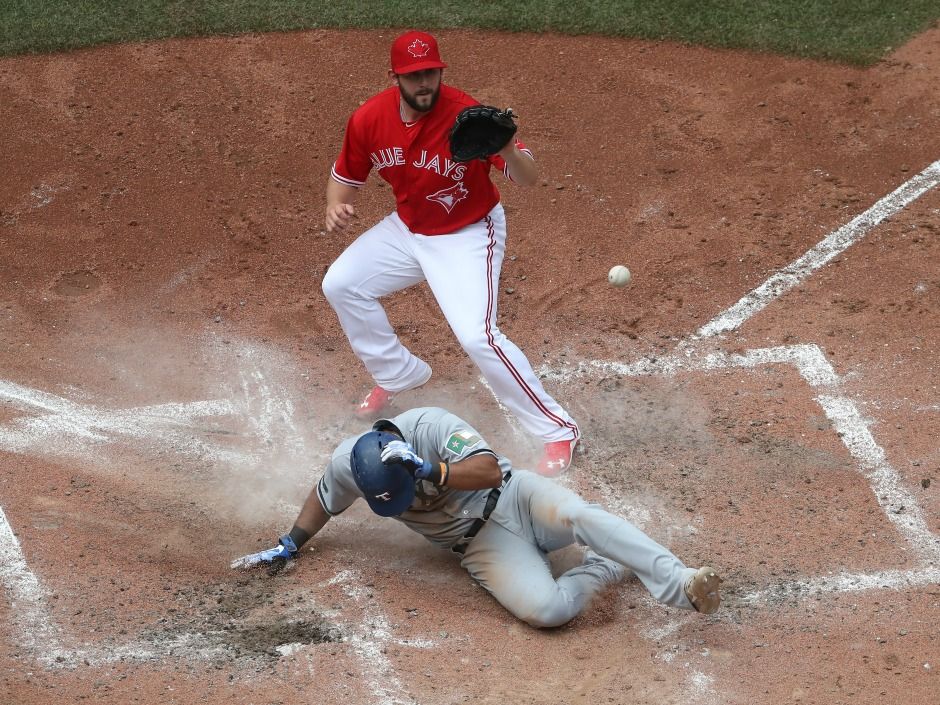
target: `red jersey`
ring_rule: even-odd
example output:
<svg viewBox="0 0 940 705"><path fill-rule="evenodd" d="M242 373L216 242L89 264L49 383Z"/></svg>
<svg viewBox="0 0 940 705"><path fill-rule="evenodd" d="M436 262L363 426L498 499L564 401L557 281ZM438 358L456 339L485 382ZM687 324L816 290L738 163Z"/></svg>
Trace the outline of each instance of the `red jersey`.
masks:
<svg viewBox="0 0 940 705"><path fill-rule="evenodd" d="M364 184L371 169L375 168L381 178L390 184L395 195L398 214L412 232L428 235L449 234L483 218L499 201L499 193L489 176L491 165L508 175L504 160L496 154L487 159L457 164L451 158L449 134L458 114L463 108L480 103L458 89L442 84L438 99L433 108L414 123L405 123L401 117L399 88L393 86L372 97L354 112L348 122L341 152L332 169L331 175L337 182L359 188ZM517 140L516 145L531 156L523 144Z"/></svg>

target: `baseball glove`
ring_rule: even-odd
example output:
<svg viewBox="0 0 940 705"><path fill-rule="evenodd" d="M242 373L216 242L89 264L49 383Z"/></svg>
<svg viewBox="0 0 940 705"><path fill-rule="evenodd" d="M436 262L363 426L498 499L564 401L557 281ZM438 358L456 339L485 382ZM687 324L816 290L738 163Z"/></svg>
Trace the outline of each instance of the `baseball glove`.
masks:
<svg viewBox="0 0 940 705"><path fill-rule="evenodd" d="M466 162L475 159L483 159L498 152L507 145L518 129L514 119L515 115L509 107L504 112L492 106L474 105L463 109L458 115L450 134L450 147L453 158L458 162Z"/></svg>

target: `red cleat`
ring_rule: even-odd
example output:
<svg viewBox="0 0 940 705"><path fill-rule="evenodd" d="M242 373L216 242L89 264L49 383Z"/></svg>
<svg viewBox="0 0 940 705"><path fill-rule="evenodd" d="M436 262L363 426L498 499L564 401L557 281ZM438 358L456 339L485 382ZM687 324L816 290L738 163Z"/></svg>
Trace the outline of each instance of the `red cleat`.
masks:
<svg viewBox="0 0 940 705"><path fill-rule="evenodd" d="M385 410L390 404L394 397L392 393L387 391L379 386L375 386L357 409L355 415L361 418L375 418Z"/></svg>
<svg viewBox="0 0 940 705"><path fill-rule="evenodd" d="M543 456L537 467L537 473L547 477L556 477L562 474L571 464L575 448L580 440L580 435L572 439L545 443Z"/></svg>

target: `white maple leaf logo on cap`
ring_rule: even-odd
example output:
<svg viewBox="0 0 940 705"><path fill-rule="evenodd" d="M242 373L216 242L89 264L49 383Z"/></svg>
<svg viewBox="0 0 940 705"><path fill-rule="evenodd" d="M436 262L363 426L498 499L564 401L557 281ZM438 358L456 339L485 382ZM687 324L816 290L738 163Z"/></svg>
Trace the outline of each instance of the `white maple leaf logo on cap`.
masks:
<svg viewBox="0 0 940 705"><path fill-rule="evenodd" d="M423 57L427 55L430 48L430 45L419 39L415 39L408 48L409 53L416 58Z"/></svg>

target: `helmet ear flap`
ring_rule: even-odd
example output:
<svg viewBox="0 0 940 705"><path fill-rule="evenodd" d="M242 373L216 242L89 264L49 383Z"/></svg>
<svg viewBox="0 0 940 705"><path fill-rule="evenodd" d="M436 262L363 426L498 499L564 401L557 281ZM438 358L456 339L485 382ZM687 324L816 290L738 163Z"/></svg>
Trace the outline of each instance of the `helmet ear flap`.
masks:
<svg viewBox="0 0 940 705"><path fill-rule="evenodd" d="M360 437L354 445L350 457L350 466L354 480L373 512L381 516L398 516L409 507L415 496L415 481L413 476L402 463L384 463L381 458L381 451L387 443L400 437L384 431L372 431Z"/></svg>

